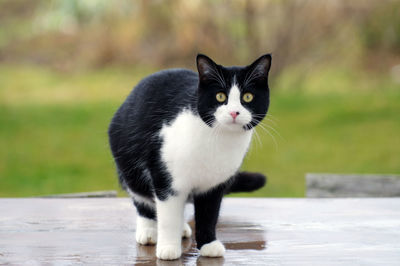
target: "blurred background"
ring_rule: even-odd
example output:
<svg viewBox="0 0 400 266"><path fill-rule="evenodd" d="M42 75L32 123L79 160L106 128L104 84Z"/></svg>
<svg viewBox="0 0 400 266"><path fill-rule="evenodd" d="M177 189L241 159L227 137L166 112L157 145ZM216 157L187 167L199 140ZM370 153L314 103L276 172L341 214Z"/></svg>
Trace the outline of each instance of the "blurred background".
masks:
<svg viewBox="0 0 400 266"><path fill-rule="evenodd" d="M355 0L309 1L305 0L287 1L235 1L199 0L153 1L103 0L90 1L68 0L0 0L0 196L14 197L102 190L118 189L115 169L108 145L106 130L111 117L136 83L145 76L155 71L172 67L183 67L195 70L195 55L203 52L222 65L247 65L264 53L273 53L273 62L270 77L271 96L270 119L264 121L265 130L260 128L242 168L261 172L269 176L268 186L250 196L283 197L303 197L305 192L304 176L307 172L400 174L400 1Z"/></svg>

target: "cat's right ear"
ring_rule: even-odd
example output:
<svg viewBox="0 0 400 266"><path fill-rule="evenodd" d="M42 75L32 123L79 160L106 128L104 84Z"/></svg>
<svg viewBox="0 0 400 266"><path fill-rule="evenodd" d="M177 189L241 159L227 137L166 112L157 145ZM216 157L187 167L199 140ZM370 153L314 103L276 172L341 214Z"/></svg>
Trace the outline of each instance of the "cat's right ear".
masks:
<svg viewBox="0 0 400 266"><path fill-rule="evenodd" d="M218 73L217 70L217 64L211 59L205 55L203 54L198 54L196 59L198 72L199 73L199 77L201 81L204 81L208 79L213 75L216 73Z"/></svg>

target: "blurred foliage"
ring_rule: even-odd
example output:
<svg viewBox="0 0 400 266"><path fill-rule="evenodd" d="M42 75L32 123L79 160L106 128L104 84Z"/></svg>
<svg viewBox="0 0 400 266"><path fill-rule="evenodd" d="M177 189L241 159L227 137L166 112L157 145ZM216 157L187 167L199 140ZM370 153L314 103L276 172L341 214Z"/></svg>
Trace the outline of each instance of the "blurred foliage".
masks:
<svg viewBox="0 0 400 266"><path fill-rule="evenodd" d="M269 185L252 195L263 196L304 196L304 176L306 172L389 173L400 173L400 55L400 2L393 0L318 1L310 0L231 1L215 0L168 1L154 0L131 1L127 0L99 0L91 1L69 0L0 0L0 196L24 196L112 189L118 187L111 155L108 146L106 132L107 126L114 112L138 80L159 69L170 67L185 67L194 69L194 60L197 53L205 53L221 64L246 65L263 53L273 53L270 117L264 121L264 126L269 132L259 128L243 168L264 173L269 176Z"/></svg>
<svg viewBox="0 0 400 266"><path fill-rule="evenodd" d="M159 68L170 66L180 66L193 67L194 57L199 52L206 53L218 61L227 64L245 64L263 53L272 52L274 57L273 77L289 66L301 66L304 73L319 65L333 64L350 67L364 62L363 59L371 54L379 52L379 60L385 68L380 70L390 70L394 54L398 61L400 54L400 2L387 0L383 1L365 0L347 1L314 1L310 0L292 1L281 1L277 0L263 1L248 0L234 1L200 0L188 1L179 0L171 1L147 0L138 1L120 0L110 1L102 0L90 1L68 0L33 1L25 0L1 0L0 5L0 61L5 62L21 62L47 65L62 70L79 70L83 68L97 68L112 65L144 65Z"/></svg>
<svg viewBox="0 0 400 266"><path fill-rule="evenodd" d="M368 49L372 51L376 49L385 50L389 53L400 53L400 2L397 1L390 4L377 6L377 8L372 11L371 18L365 19L360 28L360 35L364 44Z"/></svg>

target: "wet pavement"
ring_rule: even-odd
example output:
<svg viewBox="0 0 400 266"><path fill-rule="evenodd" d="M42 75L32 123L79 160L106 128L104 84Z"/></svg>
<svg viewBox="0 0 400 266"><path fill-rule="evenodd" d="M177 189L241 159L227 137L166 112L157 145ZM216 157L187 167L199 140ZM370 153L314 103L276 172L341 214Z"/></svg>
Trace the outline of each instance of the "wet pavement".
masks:
<svg viewBox="0 0 400 266"><path fill-rule="evenodd" d="M84 199L25 199L0 199L0 265L170 265L368 265L400 265L400 198L320 199L258 199L228 198L224 199L217 231L218 238L223 242L227 250L224 258L210 258L200 257L193 239L184 240L182 244L184 253L180 260L172 261L156 260L154 246L140 246L135 243L135 212L128 198ZM186 211L186 216L192 227L193 207L189 205Z"/></svg>

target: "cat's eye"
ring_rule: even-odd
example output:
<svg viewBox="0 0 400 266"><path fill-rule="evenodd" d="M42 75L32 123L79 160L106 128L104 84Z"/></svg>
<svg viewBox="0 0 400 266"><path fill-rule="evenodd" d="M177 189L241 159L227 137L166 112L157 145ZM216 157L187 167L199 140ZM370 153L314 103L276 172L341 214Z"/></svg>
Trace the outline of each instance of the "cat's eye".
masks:
<svg viewBox="0 0 400 266"><path fill-rule="evenodd" d="M247 93L244 94L243 97L242 96L244 102L248 102L247 103L252 101L254 97L252 93L247 92Z"/></svg>
<svg viewBox="0 0 400 266"><path fill-rule="evenodd" d="M220 92L216 94L216 98L218 102L225 102L225 101L227 97L225 93L221 92Z"/></svg>

